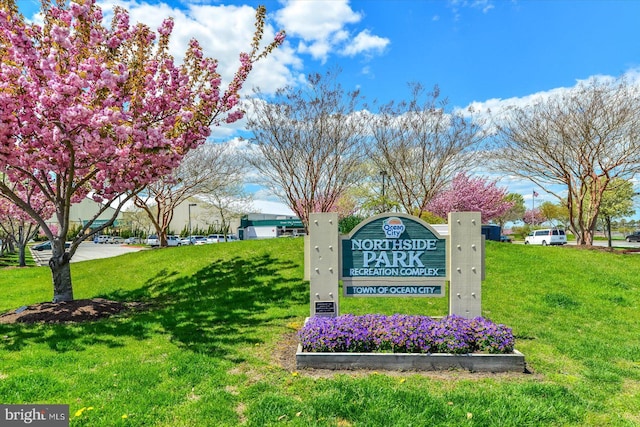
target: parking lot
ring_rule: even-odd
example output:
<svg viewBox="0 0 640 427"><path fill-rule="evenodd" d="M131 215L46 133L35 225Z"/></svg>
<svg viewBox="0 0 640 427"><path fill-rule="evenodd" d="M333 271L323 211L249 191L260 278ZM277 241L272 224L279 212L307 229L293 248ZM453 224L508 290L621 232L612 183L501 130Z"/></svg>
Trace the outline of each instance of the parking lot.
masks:
<svg viewBox="0 0 640 427"><path fill-rule="evenodd" d="M77 262L95 259L108 258L128 253L135 252L146 249L147 248L133 246L114 244L96 244L92 242L82 242L71 260L72 263ZM46 250L40 251L30 250L33 258L37 265L44 266L48 265L48 261L51 256L51 250Z"/></svg>

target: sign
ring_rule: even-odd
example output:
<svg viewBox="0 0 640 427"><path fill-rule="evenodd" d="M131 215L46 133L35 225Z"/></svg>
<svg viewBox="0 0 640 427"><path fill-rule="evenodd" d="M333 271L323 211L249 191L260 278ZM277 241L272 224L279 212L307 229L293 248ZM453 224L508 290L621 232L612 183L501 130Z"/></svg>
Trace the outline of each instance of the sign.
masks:
<svg viewBox="0 0 640 427"><path fill-rule="evenodd" d="M337 310L335 302L331 301L315 301L315 309L314 311L316 316L325 317L337 317Z"/></svg>
<svg viewBox="0 0 640 427"><path fill-rule="evenodd" d="M349 236L341 239L341 277L344 283L344 296L377 296L381 295L412 296L444 296L442 289L447 278L446 238L418 218L403 214L381 214L361 223Z"/></svg>
<svg viewBox="0 0 640 427"><path fill-rule="evenodd" d="M311 213L309 223L309 234L305 240L305 276L310 282L310 316L336 317L339 313L339 285L342 280L344 296L351 297L383 296L442 297L449 294L449 313L471 319L482 315L481 305L482 295L481 283L484 277L484 243L481 232L481 217L479 212L453 212L448 214L448 224L430 225L416 217L400 213L385 213L370 218L362 222L347 236L339 237L337 213Z"/></svg>
<svg viewBox="0 0 640 427"><path fill-rule="evenodd" d="M419 285L411 285L393 285L349 286L345 292L347 296L443 296L443 290L441 285L433 285L429 286Z"/></svg>

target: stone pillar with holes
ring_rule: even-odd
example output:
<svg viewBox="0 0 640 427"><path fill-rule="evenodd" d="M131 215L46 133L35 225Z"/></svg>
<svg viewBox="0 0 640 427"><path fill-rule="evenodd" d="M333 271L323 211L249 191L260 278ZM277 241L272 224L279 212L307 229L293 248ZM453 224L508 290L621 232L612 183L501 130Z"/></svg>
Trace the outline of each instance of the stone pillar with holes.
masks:
<svg viewBox="0 0 640 427"><path fill-rule="evenodd" d="M338 317L339 312L339 302L338 298L339 286L339 244L338 217L337 213L312 213L309 219L309 240L308 244L310 285L310 316Z"/></svg>
<svg viewBox="0 0 640 427"><path fill-rule="evenodd" d="M448 246L450 287L449 288L449 314L470 318L481 316L481 284L484 274L484 243L481 231L481 217L479 212L453 212L448 214L449 233Z"/></svg>

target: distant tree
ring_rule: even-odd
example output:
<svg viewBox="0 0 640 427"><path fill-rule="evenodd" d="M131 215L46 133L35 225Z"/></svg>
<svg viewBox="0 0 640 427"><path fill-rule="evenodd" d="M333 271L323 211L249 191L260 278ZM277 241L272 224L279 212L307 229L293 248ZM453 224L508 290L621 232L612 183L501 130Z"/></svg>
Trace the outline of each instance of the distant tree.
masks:
<svg viewBox="0 0 640 427"><path fill-rule="evenodd" d="M537 207L536 209L530 209L526 210L522 219L525 224L533 226L539 225L546 221L546 217L542 213Z"/></svg>
<svg viewBox="0 0 640 427"><path fill-rule="evenodd" d="M18 12L15 0L3 0L0 12L0 122L0 168L11 183L27 183L37 189L54 207L58 226L56 230L7 182L0 182L0 193L32 217L52 244L52 256L49 263L52 274L54 302L73 300L70 260L82 241L112 225L123 206L138 190L171 172L188 151L203 143L211 132L210 125L238 120L244 113L238 108L239 92L255 61L263 57L283 41L284 34L280 34L263 50L260 45L265 19L265 8L259 8L256 17L256 29L250 52L240 54L240 67L226 89L222 88L217 60L205 58L197 40L190 41L183 64L177 66L169 52L169 41L173 26L172 19L164 20L156 33L143 24L130 25L128 13L123 8L115 7L111 26L104 27L102 10L94 0L43 1L42 25L28 22ZM71 206L88 196L103 204L94 217L83 224L83 228L66 251L64 241L72 220L69 216ZM95 220L114 206L112 218L98 227Z"/></svg>
<svg viewBox="0 0 640 427"><path fill-rule="evenodd" d="M3 247L0 251L0 256L5 249L9 252L13 252L17 246L18 250L18 267L26 267L26 247L28 242L37 236L40 227L27 215L10 202L5 199L0 199L0 240L3 240Z"/></svg>
<svg viewBox="0 0 640 427"><path fill-rule="evenodd" d="M22 267L26 266L26 251L27 243L33 239L38 235L40 228L39 224L30 215L9 199L3 197L0 193L0 229L9 247L12 251L16 246L18 249L18 265ZM24 183L12 183L6 182L5 185L10 186L13 192L17 194L28 203L32 210L40 216L44 218L48 218L52 216L54 212L54 205L44 198L41 192L38 191L36 187ZM6 175L1 178L6 179Z"/></svg>
<svg viewBox="0 0 640 427"><path fill-rule="evenodd" d="M350 215L339 220L339 232L342 234L347 234L351 232L357 225L366 219L364 216L354 215Z"/></svg>
<svg viewBox="0 0 640 427"><path fill-rule="evenodd" d="M212 215L217 218L218 230L207 234L217 233L224 234L226 242L231 226L231 220L239 218L247 212L250 208L252 199L252 195L245 193L243 189L244 181L240 178L243 178L244 165L239 165L236 175L230 175L225 185L217 188L213 188L202 195L202 199L208 203L204 210ZM236 161L241 158L235 157Z"/></svg>
<svg viewBox="0 0 640 427"><path fill-rule="evenodd" d="M133 205L128 208L123 214L123 226L129 229L131 235L138 237L145 237L155 229L149 217L147 212Z"/></svg>
<svg viewBox="0 0 640 427"><path fill-rule="evenodd" d="M555 95L526 107L513 107L495 120L497 146L491 155L498 169L521 178L527 179L562 201L565 195L560 192L566 189L566 204L569 214L568 223L579 244L591 246L603 195L612 180L616 178L627 180L635 176L640 168L640 87L631 84L624 78L614 80L593 79L565 92Z"/></svg>
<svg viewBox="0 0 640 427"><path fill-rule="evenodd" d="M205 144L188 153L172 174L146 186L144 190L134 195L135 206L146 212L160 240L160 246L166 246L169 227L173 219L176 207L184 203L189 199L197 195L201 195L209 200L214 206L218 206L222 213L234 196L241 194L242 190L239 186L244 176L245 168L239 157L225 144Z"/></svg>
<svg viewBox="0 0 640 427"><path fill-rule="evenodd" d="M512 203L512 205L504 214L494 218L494 221L504 229L505 224L509 222L513 222L522 221L522 219L526 210L525 205L524 199L522 195L518 193L509 193L503 198L507 202Z"/></svg>
<svg viewBox="0 0 640 427"><path fill-rule="evenodd" d="M635 194L632 182L620 179L614 179L609 184L608 188L603 194L600 209L600 218L603 223L607 233L608 243L608 247L612 247L611 227L613 219L627 217L632 215L636 212L633 206L633 198Z"/></svg>
<svg viewBox="0 0 640 427"><path fill-rule="evenodd" d="M481 126L460 113L446 111L447 100L440 100L439 90L436 86L432 92L426 93L421 84L411 84L411 98L407 101L385 104L371 121L373 144L370 154L379 170L384 171L388 174L388 188L405 212L419 216L426 210L430 201L449 184L457 173L470 170L480 163L479 147L486 134Z"/></svg>
<svg viewBox="0 0 640 427"><path fill-rule="evenodd" d="M552 227L556 227L560 223L564 223L568 216L567 208L562 204L563 200L558 203L553 203L549 201L546 201L540 204L539 209L542 216Z"/></svg>
<svg viewBox="0 0 640 427"><path fill-rule="evenodd" d="M364 143L367 136L366 115L357 111L360 95L358 91L345 92L336 81L337 71L331 70L324 75L314 74L308 76L306 84L301 87L289 86L278 91L273 99L268 102L257 98L252 99L253 114L249 115L248 126L253 133L252 142L256 149L248 152L247 161L260 172L267 186L293 210L307 229L310 212L328 212L335 208L338 201L350 188L358 184L363 176L360 166L364 158Z"/></svg>
<svg viewBox="0 0 640 427"><path fill-rule="evenodd" d="M351 187L341 199L351 199L353 202L353 211L362 216L367 217L387 211L398 211L400 206L389 183L390 178L385 171L381 171L369 158L361 164L362 172L362 177L357 186Z"/></svg>
<svg viewBox="0 0 640 427"><path fill-rule="evenodd" d="M449 212L453 212L476 211L481 213L481 219L484 224L505 214L514 204L505 200L507 188L499 188L496 183L481 177L471 177L464 173L459 173L454 178L449 188L437 194L427 205L427 209L433 213L445 219Z"/></svg>

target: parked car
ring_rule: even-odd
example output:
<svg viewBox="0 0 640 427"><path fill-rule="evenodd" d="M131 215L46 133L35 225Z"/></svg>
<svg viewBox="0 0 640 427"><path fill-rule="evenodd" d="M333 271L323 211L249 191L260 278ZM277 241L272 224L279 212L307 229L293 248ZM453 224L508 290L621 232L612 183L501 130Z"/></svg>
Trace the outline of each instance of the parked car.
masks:
<svg viewBox="0 0 640 427"><path fill-rule="evenodd" d="M107 243L112 244L123 244L125 239L119 236L111 236L107 241Z"/></svg>
<svg viewBox="0 0 640 427"><path fill-rule="evenodd" d="M198 235L197 236L193 236L192 238L194 242L193 244L196 245L203 245L207 243L208 243L207 238L208 237Z"/></svg>
<svg viewBox="0 0 640 427"><path fill-rule="evenodd" d="M512 241L512 240L509 236L503 235L501 235L500 238L500 242L509 243L513 242Z"/></svg>
<svg viewBox="0 0 640 427"><path fill-rule="evenodd" d="M141 243L141 239L138 237L130 237L126 239L125 238L125 243L128 244L139 244Z"/></svg>
<svg viewBox="0 0 640 427"><path fill-rule="evenodd" d="M178 236L172 235L168 235L167 238L167 246L171 247L176 246L181 246L181 240Z"/></svg>
<svg viewBox="0 0 640 427"><path fill-rule="evenodd" d="M625 239L628 242L640 242L640 231L636 231L631 234L626 236Z"/></svg>
<svg viewBox="0 0 640 427"><path fill-rule="evenodd" d="M218 243L223 242L225 241L224 236L225 235L219 234L211 234L206 237L207 243Z"/></svg>
<svg viewBox="0 0 640 427"><path fill-rule="evenodd" d="M180 238L178 236L172 235L167 235L167 246L171 247L180 246L181 246ZM149 235L145 243L152 247L159 247L160 245L160 240L158 236L154 234L155 235Z"/></svg>
<svg viewBox="0 0 640 427"><path fill-rule="evenodd" d="M95 236L94 237L94 243L98 243L102 244L107 243L110 237L111 236L105 235L97 235Z"/></svg>
<svg viewBox="0 0 640 427"><path fill-rule="evenodd" d="M558 229L541 229L530 232L529 234L525 239L525 244L535 244L544 246L551 245L563 245L567 243L566 235L564 230Z"/></svg>
<svg viewBox="0 0 640 427"><path fill-rule="evenodd" d="M231 234L224 236L226 235L220 234L213 234L208 236L207 237L207 243L216 243L237 241L240 239L236 236Z"/></svg>
<svg viewBox="0 0 640 427"><path fill-rule="evenodd" d="M195 243L195 239L192 235L192 237L186 237L180 238L180 244L183 245L192 245Z"/></svg>
<svg viewBox="0 0 640 427"><path fill-rule="evenodd" d="M157 235L153 234L154 235L149 235L147 239L146 240L146 244L152 247L155 247L160 245L160 241Z"/></svg>
<svg viewBox="0 0 640 427"><path fill-rule="evenodd" d="M38 251L48 250L52 250L52 248L51 241L47 241L32 246L31 249ZM70 242L65 242L65 248L69 248L70 246Z"/></svg>

